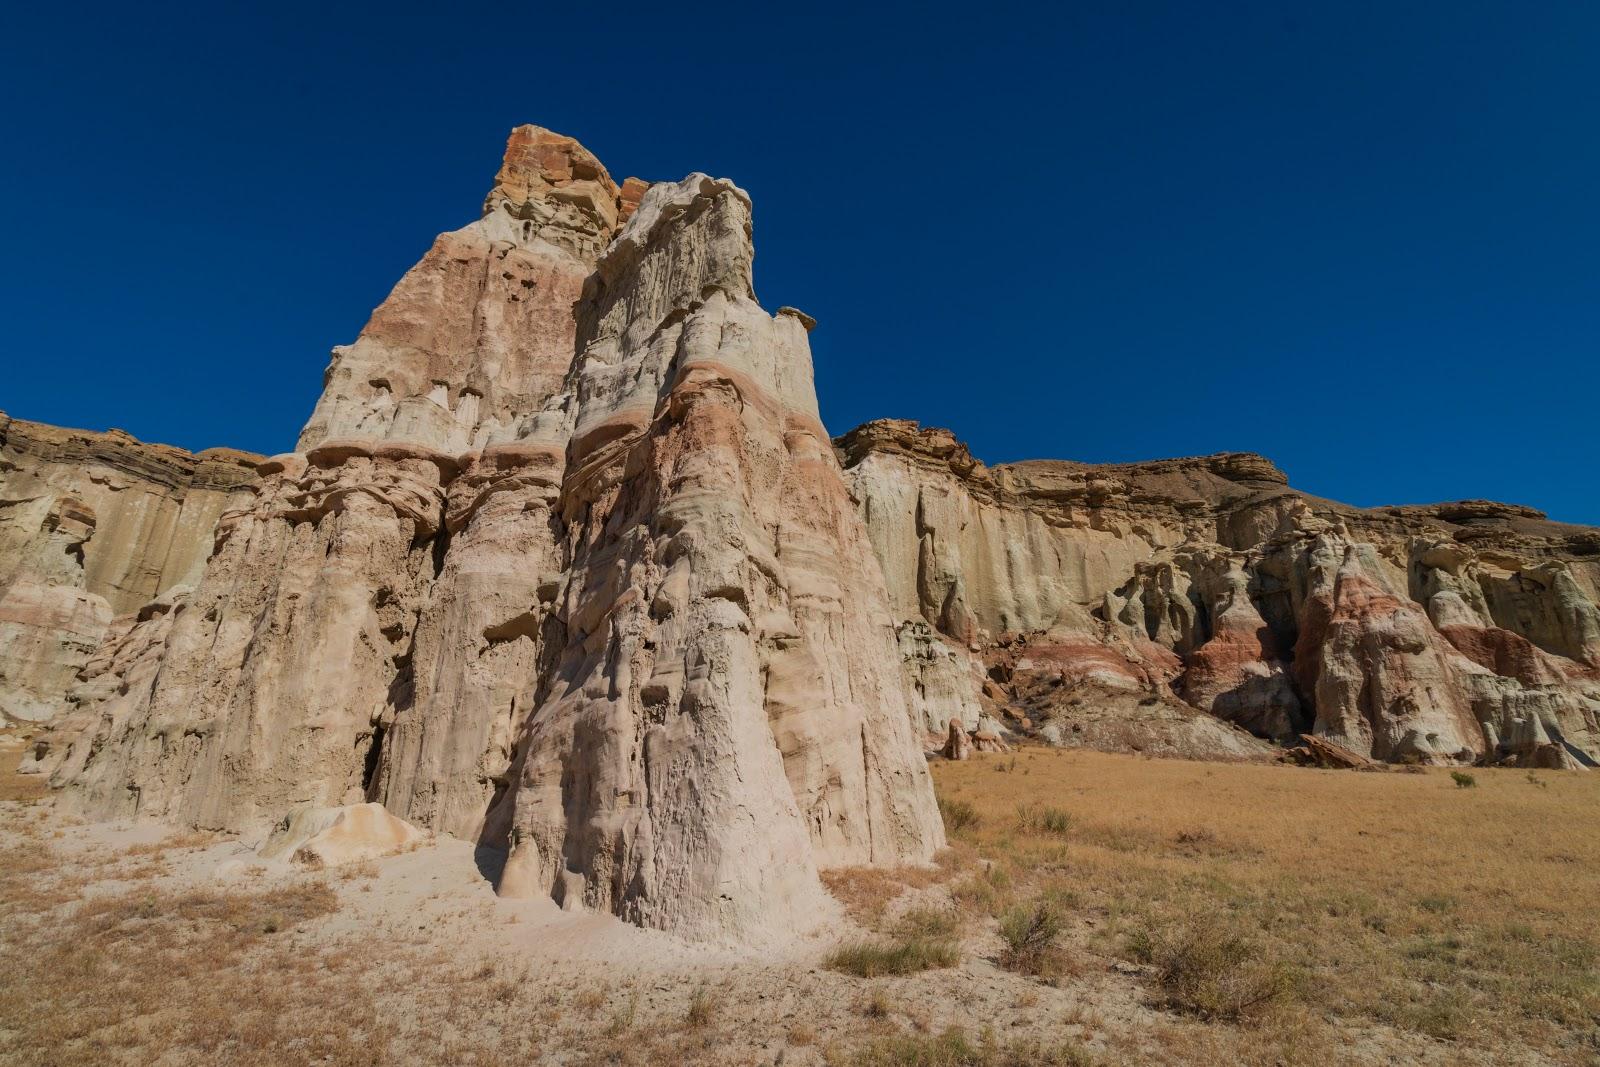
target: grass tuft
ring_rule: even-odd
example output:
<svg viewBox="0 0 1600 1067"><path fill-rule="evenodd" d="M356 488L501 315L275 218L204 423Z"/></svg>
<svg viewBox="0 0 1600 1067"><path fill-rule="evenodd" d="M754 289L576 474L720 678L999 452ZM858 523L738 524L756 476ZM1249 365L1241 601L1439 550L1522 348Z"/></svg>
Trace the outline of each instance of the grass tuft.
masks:
<svg viewBox="0 0 1600 1067"><path fill-rule="evenodd" d="M941 796L937 798L938 805L947 833L953 836L958 835L964 830L976 826L980 820L975 807L969 802Z"/></svg>
<svg viewBox="0 0 1600 1067"><path fill-rule="evenodd" d="M1002 1042L989 1032L975 1042L961 1028L951 1027L936 1035L899 1035L880 1039L863 1049L848 1061L856 1067L1091 1067L1097 1061L1078 1044L1071 1042L1048 1045L1036 1039L1026 1038L1011 1042Z"/></svg>
<svg viewBox="0 0 1600 1067"><path fill-rule="evenodd" d="M824 965L829 969L864 978L903 975L928 970L955 966L959 961L959 951L952 940L912 937L878 941L861 941L840 946L826 957Z"/></svg>
<svg viewBox="0 0 1600 1067"><path fill-rule="evenodd" d="M1071 817L1065 810L1055 807L1034 802L1028 802L1017 806L1017 819L1020 829L1027 833L1043 835L1064 836L1069 833L1071 826Z"/></svg>
<svg viewBox="0 0 1600 1067"><path fill-rule="evenodd" d="M1040 901L1031 905L1019 906L1008 911L1000 920L999 931L1006 946L999 959L1002 967L1020 973L1041 977L1059 973L1061 952L1059 940L1065 925L1061 912L1049 901Z"/></svg>
<svg viewBox="0 0 1600 1067"><path fill-rule="evenodd" d="M1137 960L1155 967L1155 982L1167 1007L1208 1020L1236 1022L1259 1018L1271 1005L1287 996L1290 987L1285 971L1266 956L1262 947L1241 935L1223 920L1201 915L1165 929L1143 929L1129 938L1129 953Z"/></svg>

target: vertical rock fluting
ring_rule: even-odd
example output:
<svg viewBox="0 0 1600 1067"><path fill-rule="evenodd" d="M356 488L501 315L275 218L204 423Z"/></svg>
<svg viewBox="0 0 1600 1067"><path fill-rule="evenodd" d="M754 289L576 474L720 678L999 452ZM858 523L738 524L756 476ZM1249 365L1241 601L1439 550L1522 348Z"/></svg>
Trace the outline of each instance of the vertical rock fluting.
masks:
<svg viewBox="0 0 1600 1067"><path fill-rule="evenodd" d="M116 632L79 691L79 711L47 761L54 781L95 814L152 816L257 833L291 809L374 800L413 822L510 849L501 892L538 894L693 936L763 938L813 925L824 912L819 866L927 861L944 838L913 729L881 575L817 412L803 316L763 312L751 291L750 200L733 184L700 176L653 188L631 179L620 188L577 142L526 126L515 131L480 221L440 238L377 311L356 344L338 350L298 451L265 461L252 503L218 523L214 552L194 591Z"/></svg>
<svg viewBox="0 0 1600 1067"><path fill-rule="evenodd" d="M572 434L560 503L569 561L563 598L566 643L554 665L554 686L521 738L515 782L500 806L511 846L502 889L608 908L647 925L705 933L778 934L812 921L820 908L819 864L924 862L942 842L942 831L910 719L882 582L817 412L805 328L797 315L767 316L752 296L749 197L730 183L699 176L652 188L599 267L584 307L582 354L572 376Z"/></svg>
<svg viewBox="0 0 1600 1067"><path fill-rule="evenodd" d="M855 429L838 440L898 617L922 622L985 657L1008 680L1010 705L1063 740L1221 758L1240 754L1236 738L1189 729L1183 744L1173 744L1172 716L1142 709L1200 710L1276 741L1310 730L1378 759L1442 762L1489 760L1576 767L1600 760L1600 672L1595 651L1600 624L1600 538L1593 530L1552 523L1530 509L1479 501L1425 507L1364 510L1302 496L1261 457L1241 454L1101 466L1047 460L986 469L949 432L882 419ZM1087 715L1090 707L1116 708L1116 730ZM921 677L923 659L907 655L908 674Z"/></svg>
<svg viewBox="0 0 1600 1067"><path fill-rule="evenodd" d="M62 771L95 811L170 817L228 829L257 830L295 806L345 804L385 790L377 777L387 727L398 752L416 765L392 783L401 813L449 830L471 829L486 802L478 780L495 762L485 749L496 711L479 690L497 693L512 683L496 676L485 684L465 666L477 647L455 647L461 615L494 611L462 577L491 568L490 553L466 553L450 567L451 521L462 527L471 509L461 498L510 456L521 426L558 391L572 359L575 303L623 207L619 191L596 160L573 140L532 127L516 129L479 221L441 237L379 307L355 344L335 351L318 405L300 438L300 451L264 462L254 502L218 523L215 551L188 605L171 623L160 676L141 712L102 715L98 727L57 754ZM514 597L518 564L537 568L554 543L545 530L524 561L506 560L480 585ZM437 713L436 744L423 743L408 715Z"/></svg>

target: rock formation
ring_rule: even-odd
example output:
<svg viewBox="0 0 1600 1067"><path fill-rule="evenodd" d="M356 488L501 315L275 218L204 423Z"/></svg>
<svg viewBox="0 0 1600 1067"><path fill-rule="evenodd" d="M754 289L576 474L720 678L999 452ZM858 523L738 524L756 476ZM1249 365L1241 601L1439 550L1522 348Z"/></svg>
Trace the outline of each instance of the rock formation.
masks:
<svg viewBox="0 0 1600 1067"><path fill-rule="evenodd" d="M40 744L34 763L91 814L153 816L257 835L290 812L372 801L411 823L509 849L500 892L552 895L566 907L604 909L641 924L701 937L776 937L811 925L825 912L819 866L927 862L944 840L909 705L882 577L817 414L804 316L762 311L752 290L751 201L732 183L694 174L680 183L618 185L576 141L526 126L515 131L480 220L441 238L378 309L354 345L335 350L323 395L294 452L264 461L248 502L216 523L215 547L191 594L116 631L81 678L69 722Z"/></svg>
<svg viewBox="0 0 1600 1067"><path fill-rule="evenodd" d="M408 824L506 851L498 888L701 938L772 939L815 925L826 910L819 867L927 862L944 841L923 754L1004 751L1018 736L1175 756L1257 759L1306 734L1324 758L1589 765L1600 750L1600 531L1551 523L1532 510L1482 502L1362 511L1297 493L1271 462L1246 453L1103 467L1055 460L984 467L948 432L882 419L830 442L818 417L804 313L762 310L752 288L751 199L733 183L696 173L676 183L617 182L578 142L529 125L515 130L478 220L437 238L349 345L334 350L322 394L293 451L266 459L221 451L191 455L126 439L0 420L0 708L8 718L50 723L25 762L89 815L157 817L259 837L278 825L298 844L329 833L327 857L399 840Z"/></svg>
<svg viewBox="0 0 1600 1067"><path fill-rule="evenodd" d="M118 430L100 433L62 429L0 415L0 721L49 722L65 709L64 695L103 639L113 618L127 615L178 584L197 580L211 549L212 534L221 513L247 499L258 456L223 448L192 454L170 446L145 444Z"/></svg>
<svg viewBox="0 0 1600 1067"><path fill-rule="evenodd" d="M415 848L427 840L426 834L390 813L379 803L364 803L328 808L309 807L296 810L285 818L256 852L263 860L287 862L313 868L331 867L377 859Z"/></svg>
<svg viewBox="0 0 1600 1067"><path fill-rule="evenodd" d="M1532 509L1475 501L1425 507L1358 509L1297 493L1270 461L1245 453L1110 466L1045 460L985 468L950 433L897 419L859 426L836 442L899 616L924 622L951 645L981 657L1001 691L988 695L1053 741L1211 758L1247 757L1262 752L1251 736L1287 742L1308 732L1375 759L1445 762L1492 760L1584 767L1600 756L1600 658L1595 652L1600 586L1600 530L1549 522ZM930 657L920 652L905 657L912 677Z"/></svg>

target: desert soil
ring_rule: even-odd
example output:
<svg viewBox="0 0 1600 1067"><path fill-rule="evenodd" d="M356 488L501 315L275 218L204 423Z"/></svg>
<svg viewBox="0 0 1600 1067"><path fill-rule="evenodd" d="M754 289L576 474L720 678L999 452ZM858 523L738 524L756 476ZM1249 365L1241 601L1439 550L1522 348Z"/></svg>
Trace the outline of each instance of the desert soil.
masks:
<svg viewBox="0 0 1600 1067"><path fill-rule="evenodd" d="M1477 770L1469 787L1440 772L1359 774L1264 765L1212 764L1038 749L933 767L954 843L936 869L830 874L841 912L815 937L777 952L692 944L545 902L499 900L490 887L496 857L450 838L361 867L308 872L258 862L246 842L150 825L88 824L58 811L35 781L13 774L21 743L0 740L0 1061L9 1064L556 1063L869 1064L1180 1063L1595 1063L1600 1055L1600 1000L1595 973L1600 846L1593 831L1600 775ZM892 945L931 914L958 962L906 975L859 977L827 965L841 944ZM999 931L1007 917L1046 906L1063 928L1031 973L1016 973Z"/></svg>

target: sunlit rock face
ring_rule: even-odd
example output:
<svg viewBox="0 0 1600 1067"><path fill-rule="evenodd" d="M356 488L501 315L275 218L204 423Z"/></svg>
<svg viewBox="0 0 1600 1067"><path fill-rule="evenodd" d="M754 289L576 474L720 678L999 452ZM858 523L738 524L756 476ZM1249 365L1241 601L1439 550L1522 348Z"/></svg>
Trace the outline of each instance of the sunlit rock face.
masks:
<svg viewBox="0 0 1600 1067"><path fill-rule="evenodd" d="M928 862L944 838L909 706L884 580L817 412L804 316L763 311L752 293L751 201L732 183L699 175L650 187L634 178L619 186L578 143L532 126L515 130L480 221L439 238L335 361L297 451L261 461L250 494L215 524L208 560L193 586L160 610L111 629L62 726L37 746L31 764L91 814L152 816L259 835L290 812L376 802L407 822L509 849L501 893L540 895L695 937L752 940L792 935L827 918L820 866Z"/></svg>
<svg viewBox="0 0 1600 1067"><path fill-rule="evenodd" d="M1600 756L1600 657L1594 652L1600 582L1600 531L1550 522L1533 509L1483 502L1361 510L1297 493L1268 461L1246 453L1108 466L1045 460L985 468L950 432L880 419L835 441L899 617L923 622L986 660L990 677L983 699L1053 742L1211 758L1251 758L1264 752L1239 733L1285 742L1309 732L1378 759L1448 763L1488 760L1547 766L1585 766ZM1240 729L1222 732L1197 721L1198 712ZM911 676L924 668L908 653Z"/></svg>
<svg viewBox="0 0 1600 1067"><path fill-rule="evenodd" d="M0 469L0 713L39 731L24 763L89 815L155 817L258 836L284 822L375 803L403 823L504 850L501 894L542 897L700 939L784 939L829 917L817 871L832 865L926 863L944 842L923 753L1004 751L1008 735L1166 756L1260 760L1309 733L1356 758L1586 767L1600 749L1600 531L1551 523L1529 509L1484 502L1361 510L1300 494L1269 461L1246 452L1110 466L1046 460L985 467L950 432L880 419L830 442L818 416L805 314L756 302L751 198L724 178L617 182L578 142L532 126L516 128L477 221L437 238L350 345L335 350L322 395L293 452L267 458L219 450L197 454L5 420Z"/></svg>
<svg viewBox="0 0 1600 1067"><path fill-rule="evenodd" d="M0 722L49 723L69 710L66 694L105 636L113 618L130 613L171 588L198 578L210 550L213 530L221 513L248 498L258 456L222 448L194 454L170 446L146 444L118 430L101 433L57 428L0 415Z"/></svg>

